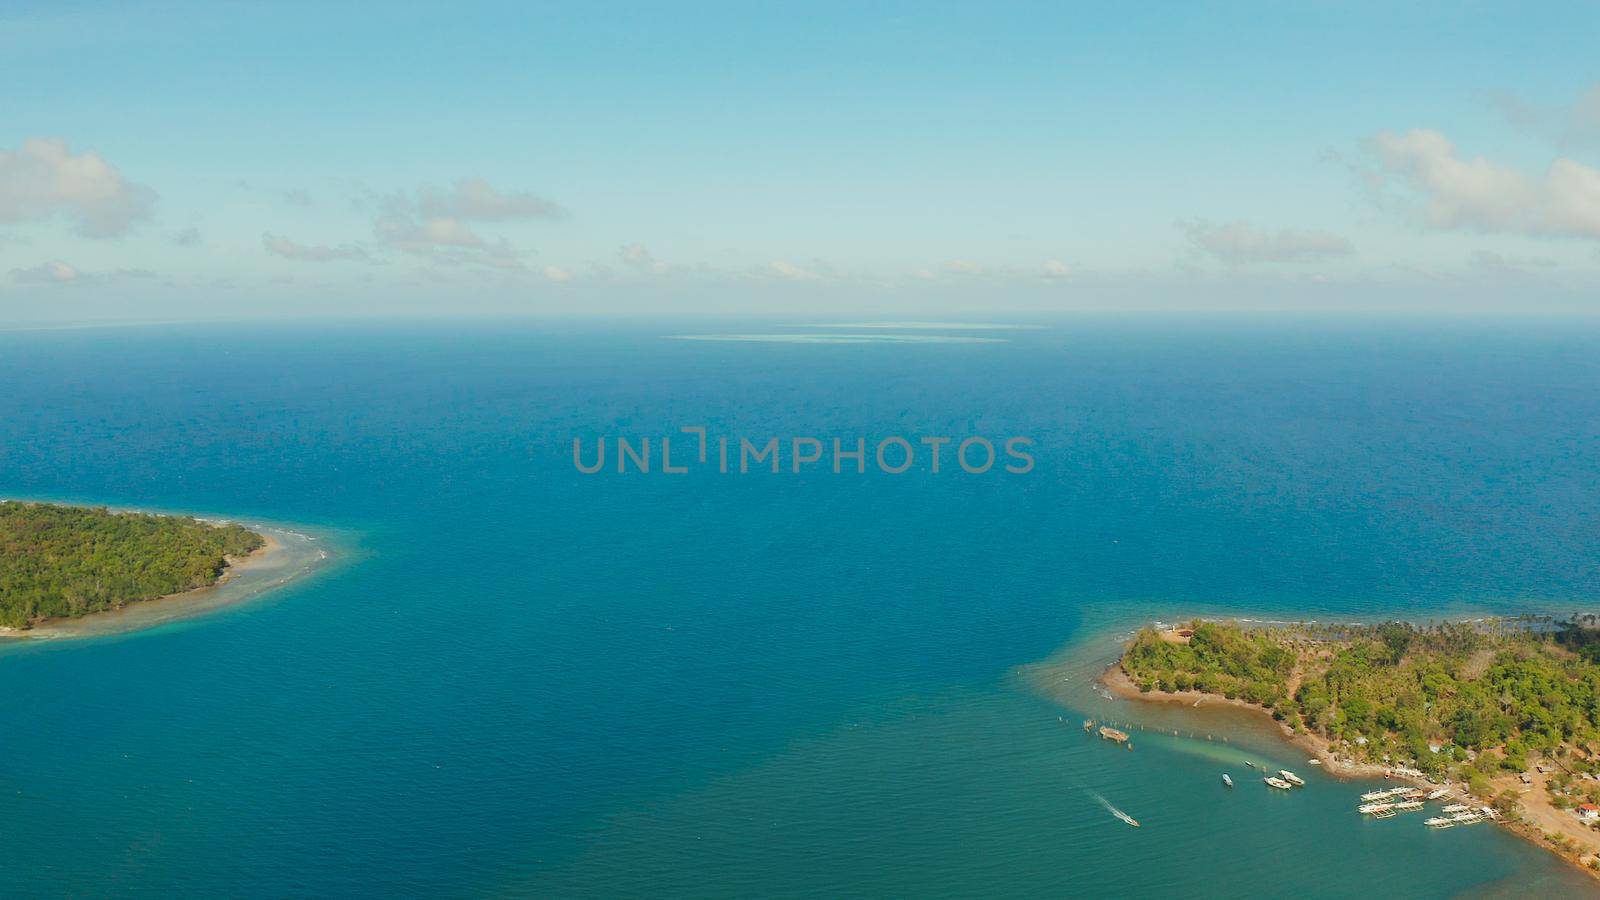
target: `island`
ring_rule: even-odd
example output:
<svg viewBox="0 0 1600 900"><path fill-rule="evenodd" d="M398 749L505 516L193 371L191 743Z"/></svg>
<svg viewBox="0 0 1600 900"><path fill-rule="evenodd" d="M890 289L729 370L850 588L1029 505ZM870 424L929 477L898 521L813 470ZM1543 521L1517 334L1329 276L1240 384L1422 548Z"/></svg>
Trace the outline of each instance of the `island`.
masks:
<svg viewBox="0 0 1600 900"><path fill-rule="evenodd" d="M0 501L0 630L25 631L52 619L73 618L216 585L233 564L266 550L269 539L238 524L210 523L190 517L158 515L43 503Z"/></svg>
<svg viewBox="0 0 1600 900"><path fill-rule="evenodd" d="M1453 795L1493 819L1593 872L1600 868L1600 682L1600 631L1593 620L1527 616L1431 624L1248 624L1199 620L1175 627L1144 627L1125 645L1121 658L1101 678L1107 688L1125 698L1188 704L1228 704L1258 709L1279 722L1286 737L1310 751L1323 769L1337 775L1391 778Z"/></svg>

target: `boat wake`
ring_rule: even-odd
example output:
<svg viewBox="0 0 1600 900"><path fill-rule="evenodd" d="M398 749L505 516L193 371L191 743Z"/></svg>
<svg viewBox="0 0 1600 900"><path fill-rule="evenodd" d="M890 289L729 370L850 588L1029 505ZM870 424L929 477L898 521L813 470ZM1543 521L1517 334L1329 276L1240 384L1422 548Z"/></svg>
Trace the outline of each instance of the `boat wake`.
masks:
<svg viewBox="0 0 1600 900"><path fill-rule="evenodd" d="M1140 823L1128 814L1113 805L1102 796L1097 793L1090 791L1090 795L1108 811L1112 813L1114 816L1132 827L1140 827Z"/></svg>

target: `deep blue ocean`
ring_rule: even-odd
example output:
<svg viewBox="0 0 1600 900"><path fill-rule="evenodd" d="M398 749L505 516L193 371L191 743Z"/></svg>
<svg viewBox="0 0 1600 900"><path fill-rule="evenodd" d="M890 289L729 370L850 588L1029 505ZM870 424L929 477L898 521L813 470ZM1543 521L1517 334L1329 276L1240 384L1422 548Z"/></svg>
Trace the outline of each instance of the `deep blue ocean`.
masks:
<svg viewBox="0 0 1600 900"><path fill-rule="evenodd" d="M1416 821L1365 822L1351 811L1362 785L1323 780L1276 797L1242 775L1239 754L1303 765L1298 753L1244 724L1229 740L1150 735L1127 754L1083 735L1078 698L1117 629L1200 611L1349 618L1600 608L1600 321L1053 318L986 344L807 344L674 341L668 335L783 331L776 322L439 322L158 326L0 333L0 494L223 515L310 530L337 551L328 566L280 591L200 618L119 636L0 646L0 896L292 896L1402 896L1575 895L1595 885L1542 851L1488 826L1429 833ZM579 474L571 440L672 435L675 463L683 425L735 437L1029 436L1037 462L1031 473L869 473ZM1055 695L1027 667L1048 659L1061 666ZM1137 831L1109 817L1097 796L1140 818ZM1224 794L1221 770L1246 783Z"/></svg>

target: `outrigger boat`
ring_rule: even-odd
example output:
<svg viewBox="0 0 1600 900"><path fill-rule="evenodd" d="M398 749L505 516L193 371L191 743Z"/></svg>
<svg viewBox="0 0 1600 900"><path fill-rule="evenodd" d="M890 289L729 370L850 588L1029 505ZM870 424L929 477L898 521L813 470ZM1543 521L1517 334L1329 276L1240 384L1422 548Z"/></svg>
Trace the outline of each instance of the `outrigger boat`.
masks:
<svg viewBox="0 0 1600 900"><path fill-rule="evenodd" d="M1429 801L1435 801L1446 797L1449 793L1449 789L1445 788L1440 788L1428 793L1425 799Z"/></svg>
<svg viewBox="0 0 1600 900"><path fill-rule="evenodd" d="M1434 817L1426 820L1424 824L1430 827L1439 828L1445 828L1454 827L1457 823L1449 817Z"/></svg>
<svg viewBox="0 0 1600 900"><path fill-rule="evenodd" d="M1442 807L1442 811L1448 813L1463 813L1469 810L1468 805L1456 803Z"/></svg>
<svg viewBox="0 0 1600 900"><path fill-rule="evenodd" d="M1401 803L1395 804L1393 808L1397 811L1414 811L1423 809L1424 805L1422 801L1418 800L1408 800Z"/></svg>
<svg viewBox="0 0 1600 900"><path fill-rule="evenodd" d="M1393 805L1384 803L1370 803L1358 807L1358 812L1365 814L1375 814L1394 809Z"/></svg>

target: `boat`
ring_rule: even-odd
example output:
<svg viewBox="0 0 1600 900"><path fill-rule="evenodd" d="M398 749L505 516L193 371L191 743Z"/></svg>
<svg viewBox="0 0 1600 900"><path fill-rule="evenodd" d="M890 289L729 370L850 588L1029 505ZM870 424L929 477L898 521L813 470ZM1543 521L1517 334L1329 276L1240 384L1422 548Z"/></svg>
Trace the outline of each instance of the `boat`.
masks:
<svg viewBox="0 0 1600 900"><path fill-rule="evenodd" d="M1129 735L1125 732L1116 729L1109 726L1101 726L1098 731L1099 735L1104 739L1119 743L1126 743L1129 739Z"/></svg>
<svg viewBox="0 0 1600 900"><path fill-rule="evenodd" d="M1379 801L1388 798L1392 794L1387 790L1382 790L1365 793L1361 795L1360 799L1364 801Z"/></svg>
<svg viewBox="0 0 1600 900"><path fill-rule="evenodd" d="M1224 773L1221 777L1222 782L1225 786L1230 788L1234 786L1233 782L1230 775Z"/></svg>
<svg viewBox="0 0 1600 900"><path fill-rule="evenodd" d="M1283 780L1295 786L1304 786L1306 782L1297 775L1286 769L1283 769L1278 771L1278 776Z"/></svg>
<svg viewBox="0 0 1600 900"><path fill-rule="evenodd" d="M1315 766L1322 766L1322 760L1313 758L1308 760L1308 764Z"/></svg>
<svg viewBox="0 0 1600 900"><path fill-rule="evenodd" d="M1466 812L1469 808L1466 804L1455 804L1447 805L1442 808L1442 812L1451 813L1461 813Z"/></svg>
<svg viewBox="0 0 1600 900"><path fill-rule="evenodd" d="M1383 819L1395 817L1397 814L1393 808L1387 808L1377 811L1372 814L1374 818Z"/></svg>
<svg viewBox="0 0 1600 900"><path fill-rule="evenodd" d="M1365 814L1376 814L1393 808L1392 804L1380 803L1370 803L1358 807L1358 812Z"/></svg>
<svg viewBox="0 0 1600 900"><path fill-rule="evenodd" d="M1458 823L1447 817L1435 817L1425 820L1424 824L1430 827L1439 828L1444 828L1453 827Z"/></svg>
<svg viewBox="0 0 1600 900"><path fill-rule="evenodd" d="M1424 808L1423 802L1419 800L1407 800L1392 806L1397 811L1416 811Z"/></svg>
<svg viewBox="0 0 1600 900"><path fill-rule="evenodd" d="M1263 779L1268 786L1284 790L1289 790L1293 787L1289 782L1274 776L1268 776Z"/></svg>
<svg viewBox="0 0 1600 900"><path fill-rule="evenodd" d="M1252 761L1245 760L1245 766L1252 768L1257 768L1256 764Z"/></svg>
<svg viewBox="0 0 1600 900"><path fill-rule="evenodd" d="M1435 801L1444 798L1449 794L1449 790L1446 788L1441 788L1433 791L1428 794L1425 799L1429 801Z"/></svg>
<svg viewBox="0 0 1600 900"><path fill-rule="evenodd" d="M1469 812L1455 815L1451 817L1452 821L1462 824L1470 824L1482 821L1483 817L1481 814Z"/></svg>

